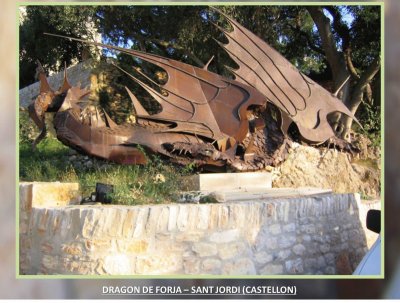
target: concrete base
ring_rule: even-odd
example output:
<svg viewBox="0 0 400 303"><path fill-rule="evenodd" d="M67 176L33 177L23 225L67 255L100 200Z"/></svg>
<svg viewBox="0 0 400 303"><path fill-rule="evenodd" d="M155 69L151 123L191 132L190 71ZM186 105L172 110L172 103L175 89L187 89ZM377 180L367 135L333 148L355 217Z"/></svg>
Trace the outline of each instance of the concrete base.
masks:
<svg viewBox="0 0 400 303"><path fill-rule="evenodd" d="M263 201L281 198L300 198L310 196L324 195L333 193L331 189L325 189L305 187L303 188L262 188L226 190L222 191L218 190L214 191L198 191L182 192L179 197L178 202L181 203L219 203L230 202L259 201Z"/></svg>
<svg viewBox="0 0 400 303"><path fill-rule="evenodd" d="M226 191L217 194L221 196L221 200L233 202L234 201L255 201L267 199L282 198L296 198L308 196L312 196L332 193L332 190L328 189L310 188L299 188L295 189L289 188L272 188L274 189L259 190L231 191Z"/></svg>
<svg viewBox="0 0 400 303"><path fill-rule="evenodd" d="M185 190L190 191L221 191L244 190L255 190L260 189L264 190L272 187L272 174L267 172L258 172L254 173L218 173L202 174L191 176L186 180L187 182Z"/></svg>

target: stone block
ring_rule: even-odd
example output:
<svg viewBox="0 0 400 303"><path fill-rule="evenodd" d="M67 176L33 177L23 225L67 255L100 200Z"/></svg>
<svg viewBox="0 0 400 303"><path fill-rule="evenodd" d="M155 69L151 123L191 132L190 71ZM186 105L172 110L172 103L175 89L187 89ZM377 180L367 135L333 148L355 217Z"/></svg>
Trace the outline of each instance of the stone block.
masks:
<svg viewBox="0 0 400 303"><path fill-rule="evenodd" d="M210 217L210 209L209 205L198 205L198 210L196 220L197 225L197 229L204 230L208 229Z"/></svg>
<svg viewBox="0 0 400 303"><path fill-rule="evenodd" d="M179 209L177 208L180 206L176 205L170 205L169 208L169 212L168 227L168 231L175 231L177 228L177 218Z"/></svg>
<svg viewBox="0 0 400 303"><path fill-rule="evenodd" d="M271 262L273 260L273 256L265 251L263 251L256 253L254 256L256 262L260 264L265 264Z"/></svg>
<svg viewBox="0 0 400 303"><path fill-rule="evenodd" d="M131 209L129 209L125 217L122 228L122 236L128 238L132 237L133 235L135 225L136 221L137 212L135 210Z"/></svg>
<svg viewBox="0 0 400 303"><path fill-rule="evenodd" d="M53 252L54 248L52 243L48 242L45 242L41 244L41 249L40 247L41 252L45 254L49 254Z"/></svg>
<svg viewBox="0 0 400 303"><path fill-rule="evenodd" d="M126 242L125 245L124 250L126 254L139 254L146 253L148 250L149 246L149 242L147 240L141 239L143 240L138 240L130 241Z"/></svg>
<svg viewBox="0 0 400 303"><path fill-rule="evenodd" d="M302 274L304 271L302 258L298 258L294 260L289 260L285 262L285 266L288 273L291 274Z"/></svg>
<svg viewBox="0 0 400 303"><path fill-rule="evenodd" d="M62 244L61 248L62 252L68 255L82 255L83 249L82 251L82 247L80 243L73 243L69 244Z"/></svg>
<svg viewBox="0 0 400 303"><path fill-rule="evenodd" d="M220 245L218 252L219 257L223 260L230 259L237 257L238 257L244 254L246 250L246 246L245 243L241 242L238 242L234 243L229 243Z"/></svg>
<svg viewBox="0 0 400 303"><path fill-rule="evenodd" d="M106 274L119 275L127 275L132 273L132 266L130 260L130 259L127 255L123 254L118 254L115 253L105 256L104 261L103 268Z"/></svg>
<svg viewBox="0 0 400 303"><path fill-rule="evenodd" d="M285 235L287 236L279 237L278 240L278 245L281 249L288 248L295 244L296 242L296 237L291 235Z"/></svg>
<svg viewBox="0 0 400 303"><path fill-rule="evenodd" d="M200 259L191 257L187 258L185 258L183 262L184 269L184 273L187 274L192 275L199 274L200 272Z"/></svg>
<svg viewBox="0 0 400 303"><path fill-rule="evenodd" d="M182 256L178 254L169 254L165 255L157 254L158 255L138 256L136 259L136 266L135 271L139 274L171 274L183 271L183 263Z"/></svg>
<svg viewBox="0 0 400 303"><path fill-rule="evenodd" d="M44 254L41 261L41 266L42 266L41 270L45 272L50 271L50 272L58 269L59 265L60 265L59 258L58 256L48 255Z"/></svg>
<svg viewBox="0 0 400 303"><path fill-rule="evenodd" d="M304 245L300 244L298 244L293 247L293 252L297 255L301 256L305 253L306 249Z"/></svg>
<svg viewBox="0 0 400 303"><path fill-rule="evenodd" d="M177 234L175 238L176 241L179 242L197 242L204 237L204 233L199 231L193 231L189 232L186 232Z"/></svg>
<svg viewBox="0 0 400 303"><path fill-rule="evenodd" d="M217 232L212 233L209 238L211 242L218 243L226 243L235 241L239 239L240 235L240 234L238 229L231 229L233 230L228 230Z"/></svg>
<svg viewBox="0 0 400 303"><path fill-rule="evenodd" d="M286 249L287 250L280 250L277 254L276 259L280 261L286 260L291 254L292 254L290 250Z"/></svg>
<svg viewBox="0 0 400 303"><path fill-rule="evenodd" d="M296 224L294 223L291 223L287 224L283 226L283 230L284 232L288 232L288 233L296 231Z"/></svg>
<svg viewBox="0 0 400 303"><path fill-rule="evenodd" d="M222 274L231 275L252 275L256 274L255 266L254 265L251 259L247 258L241 258L239 259L225 263L222 268Z"/></svg>
<svg viewBox="0 0 400 303"><path fill-rule="evenodd" d="M72 204L77 204L80 202L81 198L79 190L79 184L77 183L46 182L36 182L32 184L32 207L47 207L64 206Z"/></svg>
<svg viewBox="0 0 400 303"><path fill-rule="evenodd" d="M283 265L279 264L268 264L260 270L260 274L265 275L272 275L283 274L284 270Z"/></svg>
<svg viewBox="0 0 400 303"><path fill-rule="evenodd" d="M254 173L219 173L201 174L190 177L190 182L186 182L191 185L185 190L198 191L219 191L241 189L266 189L272 187L272 174L265 172L256 172Z"/></svg>
<svg viewBox="0 0 400 303"><path fill-rule="evenodd" d="M184 231L187 229L188 225L188 216L189 214L188 209L188 205L179 205L179 209L177 219L177 227L179 231Z"/></svg>
<svg viewBox="0 0 400 303"><path fill-rule="evenodd" d="M211 259L206 259L202 261L201 270L202 273L205 274L220 274L222 262L218 259L214 258L209 258Z"/></svg>
<svg viewBox="0 0 400 303"><path fill-rule="evenodd" d="M32 183L21 182L19 186L19 201L20 199L19 206L20 212L30 212L30 211L32 207Z"/></svg>
<svg viewBox="0 0 400 303"><path fill-rule="evenodd" d="M147 221L149 209L148 207L141 207L138 212L137 219L135 225L135 229L133 235L133 237L137 238L142 236L145 233L145 229Z"/></svg>
<svg viewBox="0 0 400 303"><path fill-rule="evenodd" d="M91 252L101 253L106 252L108 252L111 247L111 241L108 239L88 239L84 241L84 245L85 249Z"/></svg>
<svg viewBox="0 0 400 303"><path fill-rule="evenodd" d="M198 243L193 244L192 249L199 257L206 257L213 256L217 254L217 247L216 245L217 244L200 242Z"/></svg>
<svg viewBox="0 0 400 303"><path fill-rule="evenodd" d="M281 233L281 228L280 224L272 224L274 225L270 225L269 228L269 232L273 235L277 235Z"/></svg>

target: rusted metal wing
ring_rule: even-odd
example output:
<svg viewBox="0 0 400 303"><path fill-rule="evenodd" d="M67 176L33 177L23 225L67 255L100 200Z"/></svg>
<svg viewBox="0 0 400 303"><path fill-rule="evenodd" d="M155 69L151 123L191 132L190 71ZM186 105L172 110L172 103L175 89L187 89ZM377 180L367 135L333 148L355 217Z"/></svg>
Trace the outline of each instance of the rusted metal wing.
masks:
<svg viewBox="0 0 400 303"><path fill-rule="evenodd" d="M202 68L153 54L97 43L75 38L52 35L119 51L154 65L166 72L167 80L162 85L137 69L134 75L116 66L149 93L160 105L162 110L156 114L149 114L132 91L126 88L136 113L136 125L117 125L103 109L85 107L82 102L90 91L69 85L66 73L60 89L54 92L47 82L43 68L39 67L40 95L29 107L30 116L42 132L35 141L34 146L45 136L46 130L44 115L46 111L55 111L54 124L58 139L67 145L86 154L125 164L142 164L146 162L144 151L161 155L179 163L194 163L198 165L227 166L239 171L256 170L281 162L287 153L289 141L285 135L291 122L295 122L304 140L315 143L320 143L335 135L326 118L329 113L336 111L352 116L345 106L335 97L301 73L276 51L259 38L232 19L225 15L234 30L229 32L221 28L229 40L228 44L222 45L239 66L238 70L232 70L237 80L232 80L207 70L209 62ZM274 104L281 110L282 122L279 126L271 110L266 107L268 101Z"/></svg>
<svg viewBox="0 0 400 303"><path fill-rule="evenodd" d="M302 73L277 51L253 33L225 14L215 9L227 19L233 29L231 32L217 26L226 36L229 42L221 45L238 65L238 69L230 69L236 77L237 81L244 83L257 89L265 96L268 101L276 105L282 111L282 131L286 134L291 122L296 123L302 138L311 143L321 143L335 136L334 132L327 119L327 115L334 112L339 112L355 118L342 101Z"/></svg>

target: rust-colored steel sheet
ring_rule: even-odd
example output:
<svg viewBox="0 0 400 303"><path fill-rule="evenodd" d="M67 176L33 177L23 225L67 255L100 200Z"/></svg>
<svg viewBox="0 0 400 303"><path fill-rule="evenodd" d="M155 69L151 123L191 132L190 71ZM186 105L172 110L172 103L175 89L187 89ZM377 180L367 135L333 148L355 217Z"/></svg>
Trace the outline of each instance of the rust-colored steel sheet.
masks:
<svg viewBox="0 0 400 303"><path fill-rule="evenodd" d="M234 29L230 32L220 27L230 42L221 45L238 65L239 69L233 70L236 80L226 78L207 70L208 64L202 68L153 54L67 37L74 40L116 50L155 65L166 72L168 79L163 85L137 70L139 77L119 68L140 85L161 105L162 110L156 114L149 114L132 91L126 88L136 113L136 125L117 125L103 109L85 107L83 101L90 91L69 85L66 73L61 88L54 92L47 82L44 70L39 65L40 95L29 107L30 116L42 132L33 144L33 148L46 134L45 111L55 111L54 124L58 139L67 145L83 153L124 164L142 164L147 161L143 151L161 155L179 163L195 163L200 166L226 166L239 171L257 170L284 160L289 144L287 129L292 122L296 123L302 139L311 143L321 143L335 136L327 120L327 114L337 111L353 117L340 100L300 72L273 48L228 16L224 15ZM267 103L273 103L281 113L280 125L273 117L272 109L267 108Z"/></svg>

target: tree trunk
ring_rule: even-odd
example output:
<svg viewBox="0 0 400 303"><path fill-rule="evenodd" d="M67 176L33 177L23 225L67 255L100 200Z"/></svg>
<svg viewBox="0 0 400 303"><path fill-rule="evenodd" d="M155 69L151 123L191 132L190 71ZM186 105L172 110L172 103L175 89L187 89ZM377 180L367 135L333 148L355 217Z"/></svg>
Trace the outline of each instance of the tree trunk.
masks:
<svg viewBox="0 0 400 303"><path fill-rule="evenodd" d="M376 58L373 62L365 72L361 76L353 89L352 96L349 100L346 105L353 114L354 115L362 101L364 96L364 92L369 84L380 69L380 58ZM339 134L341 138L348 140L350 139L350 132L353 119L347 116L343 115L340 122L343 128L340 134Z"/></svg>
<svg viewBox="0 0 400 303"><path fill-rule="evenodd" d="M321 7L316 7L312 6L307 8L313 20L316 25L321 38L322 44L327 60L332 71L332 79L334 83L334 92L344 83L350 74L344 59L337 49L334 37L332 31L329 18L325 16ZM349 80L343 87L338 97L345 103L349 99L350 93L350 84ZM338 112L331 116L330 122L333 124L334 131L340 131L340 120L341 116Z"/></svg>
<svg viewBox="0 0 400 303"><path fill-rule="evenodd" d="M312 18L318 29L321 39L323 48L328 62L331 68L332 72L332 76L334 83L334 92L346 80L349 75L344 59L337 49L334 37L332 32L330 23L330 19L325 16L321 7L313 7L315 6L307 8ZM343 89L344 90L348 84L347 83Z"/></svg>
<svg viewBox="0 0 400 303"><path fill-rule="evenodd" d="M348 81L341 91L341 98L345 104L354 115L356 112L364 97L364 91L368 92L367 87L374 77L380 68L380 58L377 58L361 76L358 75L356 70L353 65L351 58L350 36L347 28L341 27L341 38L346 46L342 53L338 51L330 24L330 19L325 16L322 7L307 7L310 14L318 29L321 39L323 48L328 62L331 67L335 90L342 84L349 75L356 81L354 87L349 86L351 81ZM334 129L340 138L350 140L349 136L352 123L352 118L344 115L336 115L333 117ZM336 20L335 18L341 18L340 14L336 13L333 22L337 25L340 20Z"/></svg>

